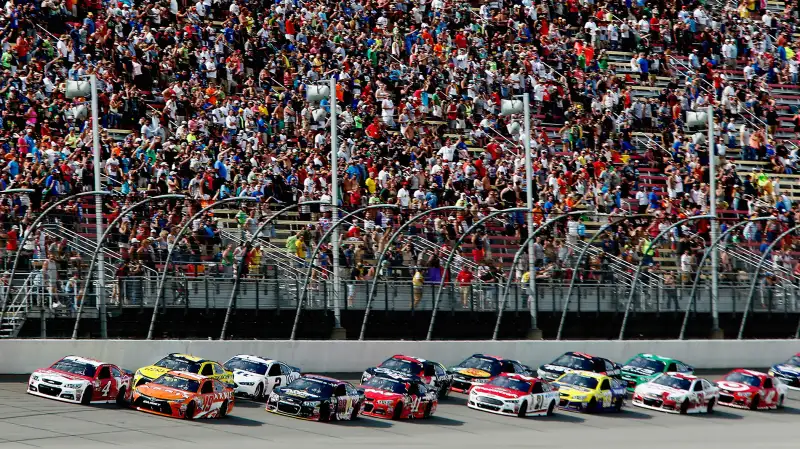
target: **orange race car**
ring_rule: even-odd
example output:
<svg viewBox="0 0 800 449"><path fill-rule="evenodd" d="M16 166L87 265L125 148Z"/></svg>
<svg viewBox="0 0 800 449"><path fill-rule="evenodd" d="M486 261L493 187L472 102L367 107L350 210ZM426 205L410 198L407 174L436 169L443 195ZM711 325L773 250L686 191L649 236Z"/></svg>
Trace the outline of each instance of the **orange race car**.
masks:
<svg viewBox="0 0 800 449"><path fill-rule="evenodd" d="M150 413L184 419L224 417L231 412L234 406L234 390L218 380L191 373L175 371L171 371L160 376L152 382L135 387L132 397L132 405L135 409Z"/></svg>

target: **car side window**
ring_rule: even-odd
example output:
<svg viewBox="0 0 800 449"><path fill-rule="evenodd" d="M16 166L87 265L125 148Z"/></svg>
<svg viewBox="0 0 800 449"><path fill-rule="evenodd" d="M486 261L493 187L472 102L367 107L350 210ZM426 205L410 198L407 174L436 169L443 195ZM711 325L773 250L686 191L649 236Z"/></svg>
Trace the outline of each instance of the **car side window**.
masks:
<svg viewBox="0 0 800 449"><path fill-rule="evenodd" d="M117 377L122 377L122 374L119 369L115 367L111 367L111 373L112 377L119 378Z"/></svg>
<svg viewBox="0 0 800 449"><path fill-rule="evenodd" d="M345 385L341 384L337 386L334 391L334 396L345 396L346 394L346 389Z"/></svg>
<svg viewBox="0 0 800 449"><path fill-rule="evenodd" d="M535 382L533 386L532 391L533 394L542 393L544 392L543 383L541 382Z"/></svg>
<svg viewBox="0 0 800 449"><path fill-rule="evenodd" d="M285 375L288 376L292 372L290 368L288 366L280 364L280 369L281 375Z"/></svg>
<svg viewBox="0 0 800 449"><path fill-rule="evenodd" d="M213 386L214 388L214 392L217 393L221 393L225 391L225 386L222 382L216 381L215 381Z"/></svg>
<svg viewBox="0 0 800 449"><path fill-rule="evenodd" d="M201 394L205 394L212 393L214 389L213 386L213 381L208 380L203 383L203 384L201 388Z"/></svg>
<svg viewBox="0 0 800 449"><path fill-rule="evenodd" d="M99 371L97 375L97 378L102 380L103 379L108 379L112 376L110 376L110 371L108 366L103 366Z"/></svg>
<svg viewBox="0 0 800 449"><path fill-rule="evenodd" d="M281 373L280 365L278 364L272 364L269 370L267 375L271 377L272 376L279 376L283 373Z"/></svg>
<svg viewBox="0 0 800 449"><path fill-rule="evenodd" d="M686 372L690 371L688 367L685 364L679 363L677 365L677 370L680 372Z"/></svg>
<svg viewBox="0 0 800 449"><path fill-rule="evenodd" d="M419 393L418 384L414 383L409 384L408 393L410 395L419 395Z"/></svg>
<svg viewBox="0 0 800 449"><path fill-rule="evenodd" d="M225 370L224 367L218 364L213 364L214 373L217 375L221 375L225 374Z"/></svg>
<svg viewBox="0 0 800 449"><path fill-rule="evenodd" d="M773 384L772 379L768 378L766 378L764 382L764 388L773 388Z"/></svg>
<svg viewBox="0 0 800 449"><path fill-rule="evenodd" d="M509 373L514 373L514 366L509 362L504 362L502 366L502 372Z"/></svg>
<svg viewBox="0 0 800 449"><path fill-rule="evenodd" d="M610 361L606 360L604 361L605 365L605 369L607 373L612 373L614 370L615 369L613 365Z"/></svg>
<svg viewBox="0 0 800 449"><path fill-rule="evenodd" d="M524 373L525 370L521 364L517 362L512 362L513 368L514 368L514 372L519 373Z"/></svg>
<svg viewBox="0 0 800 449"><path fill-rule="evenodd" d="M693 386L693 391L703 391L703 386L701 381L696 381L694 387Z"/></svg>
<svg viewBox="0 0 800 449"><path fill-rule="evenodd" d="M678 371L678 370L675 363L673 362L674 363L670 363L667 368L667 372L674 372Z"/></svg>
<svg viewBox="0 0 800 449"><path fill-rule="evenodd" d="M347 395L354 396L358 395L358 391L351 385L347 384L345 386Z"/></svg>
<svg viewBox="0 0 800 449"><path fill-rule="evenodd" d="M444 377L446 374L444 368L437 364L435 365L434 366L435 372L438 377Z"/></svg>
<svg viewBox="0 0 800 449"><path fill-rule="evenodd" d="M205 376L209 376L213 375L213 368L211 364L209 363L205 363L207 364L204 364L201 370L200 374Z"/></svg>
<svg viewBox="0 0 800 449"><path fill-rule="evenodd" d="M610 390L610 384L608 379L604 379L601 384L600 389L604 391L606 390Z"/></svg>

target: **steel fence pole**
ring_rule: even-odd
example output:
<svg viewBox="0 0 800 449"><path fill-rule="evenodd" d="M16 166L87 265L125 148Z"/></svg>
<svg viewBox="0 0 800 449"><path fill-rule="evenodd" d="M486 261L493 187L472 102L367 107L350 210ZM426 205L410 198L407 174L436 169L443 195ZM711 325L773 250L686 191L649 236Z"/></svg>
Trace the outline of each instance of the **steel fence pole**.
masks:
<svg viewBox="0 0 800 449"><path fill-rule="evenodd" d="M437 311L441 295L450 265L464 239L485 222L499 215L515 212L523 212L528 211L528 207L517 207L494 211L490 213L476 222L461 235L450 252L446 261L441 279L434 300L432 315L427 334L426 340L431 340Z"/></svg>
<svg viewBox="0 0 800 449"><path fill-rule="evenodd" d="M623 341L627 321L637 285L637 283L645 258L643 256L637 266L632 282L630 293L628 297L625 309L625 312L618 339ZM646 251L651 251L653 247L663 236L672 231L672 229L687 222L703 219L710 219L714 217L710 215L700 215L680 220L660 232L650 243Z"/></svg>

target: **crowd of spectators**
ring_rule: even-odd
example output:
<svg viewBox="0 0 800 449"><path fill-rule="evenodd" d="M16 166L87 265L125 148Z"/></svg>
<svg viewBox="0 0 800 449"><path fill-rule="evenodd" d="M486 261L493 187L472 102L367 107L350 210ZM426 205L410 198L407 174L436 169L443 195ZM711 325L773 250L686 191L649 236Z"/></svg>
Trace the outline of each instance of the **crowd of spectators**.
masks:
<svg viewBox="0 0 800 449"><path fill-rule="evenodd" d="M766 1L744 0L740 3L659 0L451 2L447 1L203 0L196 1L8 0L2 8L0 75L0 189L27 188L33 192L2 196L2 255L6 269L20 237L38 212L69 194L94 189L89 98L66 98L65 82L97 77L102 183L119 194L103 202L107 221L145 195L184 193L188 200L153 204L121 220L111 238L127 261L117 271L123 277L158 269L181 224L200 209L220 199L243 195L260 199L234 214L234 242L225 241L221 221L212 212L196 220L180 240L177 262L212 262L216 270L231 274L245 257L247 273L260 274L266 261L260 247L244 248L239 242L279 205L331 198L329 116L338 112L339 197L345 210L380 203L398 204L399 210L372 210L343 228L342 260L351 281L391 275L437 282L447 251L470 225L494 209L526 205L522 117L501 115L501 101L528 94L533 115L531 142L535 226L562 212L586 209L584 217L564 221L536 241L534 257L540 279L569 278L577 240L586 238L586 222L607 222L623 215L648 213L654 218L618 223L599 241L605 253L587 258L583 277L613 282L611 265L623 260L634 265L643 258L651 271L661 270L651 239L678 219L706 213L714 195L727 225L752 215L775 214L778 221L744 227L741 238L758 247L797 223L798 209L779 175L797 173L800 112L791 117L794 135L781 139L779 105L771 94L774 84L797 84L799 48L793 39L799 8L789 1L782 15L768 11ZM506 277L511 269L519 280L529 275L525 258L515 267L497 252L513 252L529 233L523 213L499 217L470 239L461 265L478 267L475 276L489 283ZM301 207L284 251L299 267L309 262L328 269L334 249L325 246L316 261L305 260L331 221L330 207ZM685 281L709 239L709 222L700 219L676 230L669 239L678 271L673 282ZM433 246L405 239L387 248L388 231L420 211L447 205L465 206L465 211L431 216L410 232ZM85 212L94 202L88 197L62 206L56 219L78 233L92 233ZM336 79L337 111L327 99L317 104L305 100L310 85ZM22 251L62 264L70 258L52 251L43 231ZM702 123L707 106L715 108L715 148L711 156ZM766 163L750 174L737 170L736 159ZM384 249L389 253L384 267L369 266ZM718 158L718 173L708 171L709 156ZM621 51L631 53L621 62L611 57ZM717 178L717 192L709 192L710 177Z"/></svg>

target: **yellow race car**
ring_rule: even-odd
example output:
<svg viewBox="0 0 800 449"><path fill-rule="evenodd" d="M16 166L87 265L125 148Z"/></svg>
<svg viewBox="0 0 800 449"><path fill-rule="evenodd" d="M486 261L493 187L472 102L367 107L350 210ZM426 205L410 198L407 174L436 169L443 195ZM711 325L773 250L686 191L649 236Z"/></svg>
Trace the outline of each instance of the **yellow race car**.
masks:
<svg viewBox="0 0 800 449"><path fill-rule="evenodd" d="M591 413L603 411L621 411L626 393L625 385L621 380L602 374L585 371L572 371L561 376L552 384L559 389L559 408Z"/></svg>
<svg viewBox="0 0 800 449"><path fill-rule="evenodd" d="M219 380L224 383L234 387L234 382L233 373L225 369L222 364L217 362L190 355L173 353L163 358L151 366L142 367L134 373L133 383L134 387L147 383L156 379L162 375L171 371L181 371L200 375Z"/></svg>

